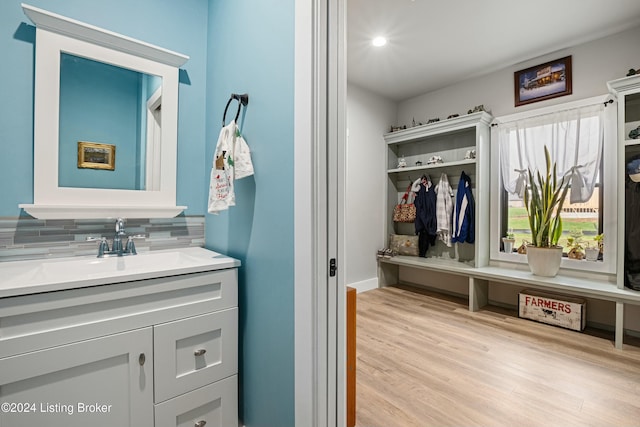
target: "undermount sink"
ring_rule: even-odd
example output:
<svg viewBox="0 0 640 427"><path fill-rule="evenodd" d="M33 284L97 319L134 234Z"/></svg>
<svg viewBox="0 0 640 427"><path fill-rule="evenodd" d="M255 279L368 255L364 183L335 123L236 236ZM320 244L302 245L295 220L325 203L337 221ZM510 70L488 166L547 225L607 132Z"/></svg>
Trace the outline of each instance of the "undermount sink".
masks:
<svg viewBox="0 0 640 427"><path fill-rule="evenodd" d="M43 292L127 281L221 269L239 266L239 261L202 248L184 248L180 249L145 252L130 256L98 258L94 256L0 263L0 297L20 295L30 293Z"/></svg>
<svg viewBox="0 0 640 427"><path fill-rule="evenodd" d="M38 268L38 274L54 277L61 275L67 277L70 273L90 278L122 271L134 272L139 271L163 269L172 269L178 267L188 266L199 262L199 259L177 251L169 252L152 252L144 253L134 256L129 256L85 259L87 258L43 263Z"/></svg>

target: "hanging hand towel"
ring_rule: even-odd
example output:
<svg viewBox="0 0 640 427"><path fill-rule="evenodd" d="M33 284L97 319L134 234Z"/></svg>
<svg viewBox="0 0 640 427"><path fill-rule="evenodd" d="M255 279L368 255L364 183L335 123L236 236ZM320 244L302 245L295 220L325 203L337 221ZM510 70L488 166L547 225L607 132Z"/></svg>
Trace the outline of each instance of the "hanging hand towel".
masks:
<svg viewBox="0 0 640 427"><path fill-rule="evenodd" d="M235 179L240 179L254 174L254 171L251 159L251 154L248 145L236 126L236 138L234 138L234 165Z"/></svg>
<svg viewBox="0 0 640 427"><path fill-rule="evenodd" d="M216 214L220 211L228 209L229 206L235 206L235 198L233 182L234 178L234 162L233 155L234 141L237 129L235 121L233 121L228 125L223 127L220 132L214 156L210 179L210 184L208 206L208 212Z"/></svg>

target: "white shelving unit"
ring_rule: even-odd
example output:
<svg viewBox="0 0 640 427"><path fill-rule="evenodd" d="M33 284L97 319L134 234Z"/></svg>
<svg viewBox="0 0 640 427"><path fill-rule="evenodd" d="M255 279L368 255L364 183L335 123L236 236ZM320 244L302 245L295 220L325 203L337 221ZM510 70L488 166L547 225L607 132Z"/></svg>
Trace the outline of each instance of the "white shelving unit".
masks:
<svg viewBox="0 0 640 427"><path fill-rule="evenodd" d="M488 265L489 257L489 199L488 195L489 179L490 123L493 117L484 111L459 117L386 134L384 138L387 145L386 168L386 219L385 235L394 234L415 235L415 229L413 223L393 223L392 218L393 208L397 204L411 182L425 175L429 175L435 185L439 182L442 173L446 173L455 194L463 170L471 179L475 201L475 243L454 244L450 249L440 241L429 249L425 258L413 260L422 264L426 264L476 267ZM426 164L432 156L440 156L444 163ZM475 150L476 158L464 158L469 150ZM398 161L401 156L405 159L407 166L399 168ZM386 264L390 268L396 268L398 264Z"/></svg>
<svg viewBox="0 0 640 427"><path fill-rule="evenodd" d="M628 305L640 305L640 292L624 288L624 256L617 257L617 275L597 278L581 273L546 278L532 275L526 265L489 265L489 210L490 124L492 117L486 113L475 113L467 116L387 134L385 139L388 146L386 170L387 216L386 233L414 234L413 224L397 224L392 222L392 212L411 180L419 178L423 173L430 174L433 181L437 184L441 172L447 173L452 187L457 186L461 170L471 177L476 208L476 240L474 245L465 244L456 246L470 246L464 250L457 249L453 252L430 249L426 257L400 256L380 260L378 267L379 286L393 285L403 282L422 284L444 293L467 294L469 311L477 311L489 303L489 288L491 283L538 289L608 302L615 304L615 347L621 349L624 343L624 308ZM624 254L624 223L625 219L624 178L626 161L631 156L640 154L640 139L629 139L629 131L640 125L640 75L609 82L610 91L618 98L618 191L621 196L618 200L618 254ZM416 161L426 162L433 155L441 155L444 164L414 166ZM476 159L465 159L464 154L471 149L476 149ZM397 162L400 156L405 158L408 167L398 168Z"/></svg>
<svg viewBox="0 0 640 427"><path fill-rule="evenodd" d="M618 254L622 254L617 259L617 288L624 289L625 263L625 238L626 234L625 213L626 200L625 195L625 185L626 165L629 159L640 154L640 139L632 139L628 136L630 131L640 126L640 75L623 78L608 82L608 87L611 93L617 97L618 105L618 174L617 178L618 184L618 234L617 238L618 244Z"/></svg>

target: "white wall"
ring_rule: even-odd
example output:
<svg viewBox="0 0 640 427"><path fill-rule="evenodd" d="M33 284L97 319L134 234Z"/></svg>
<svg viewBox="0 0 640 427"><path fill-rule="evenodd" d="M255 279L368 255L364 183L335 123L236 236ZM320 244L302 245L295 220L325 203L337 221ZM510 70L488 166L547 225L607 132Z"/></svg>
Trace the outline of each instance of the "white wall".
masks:
<svg viewBox="0 0 640 427"><path fill-rule="evenodd" d="M377 287L377 274L376 251L386 245L386 239L383 235L384 223L384 194L385 146L383 135L396 120L396 106L394 102L349 83L347 89L347 130L346 223L346 284L362 291Z"/></svg>
<svg viewBox="0 0 640 427"><path fill-rule="evenodd" d="M640 65L638 57L638 46L640 42L640 26L608 37L559 51L524 62L429 93L417 96L399 103L398 108L398 125L410 125L413 119L424 122L428 119L438 117L442 120L452 114L466 114L469 109L481 104L496 117L504 115L586 98L607 93L606 82L625 76L630 68L637 69ZM573 94L516 108L514 106L514 72L569 55L572 55L573 83Z"/></svg>

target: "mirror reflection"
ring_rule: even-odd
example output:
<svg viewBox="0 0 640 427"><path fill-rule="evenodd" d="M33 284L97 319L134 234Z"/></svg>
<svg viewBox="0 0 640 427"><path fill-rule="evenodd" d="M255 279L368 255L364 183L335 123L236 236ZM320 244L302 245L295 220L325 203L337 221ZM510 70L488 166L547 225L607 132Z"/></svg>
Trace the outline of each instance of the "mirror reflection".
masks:
<svg viewBox="0 0 640 427"><path fill-rule="evenodd" d="M59 152L58 186L65 187L136 190L159 190L161 126L162 78L128 69L61 52L60 63L59 126Z"/></svg>

